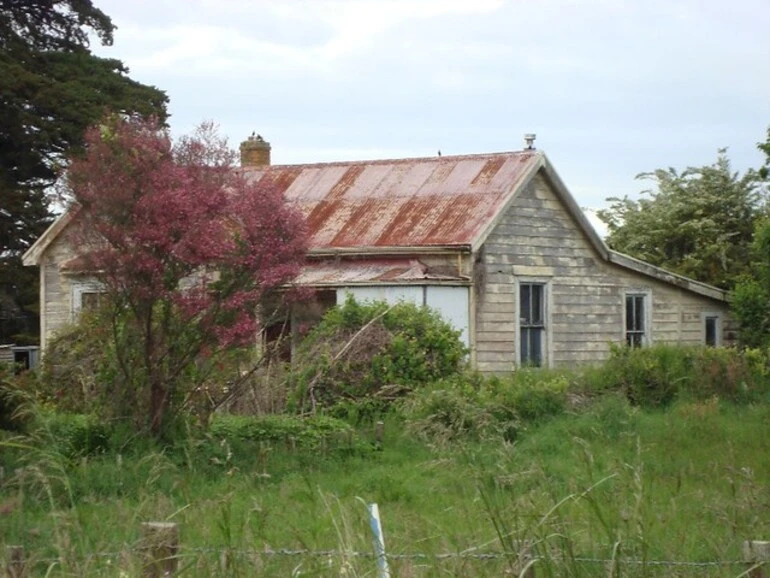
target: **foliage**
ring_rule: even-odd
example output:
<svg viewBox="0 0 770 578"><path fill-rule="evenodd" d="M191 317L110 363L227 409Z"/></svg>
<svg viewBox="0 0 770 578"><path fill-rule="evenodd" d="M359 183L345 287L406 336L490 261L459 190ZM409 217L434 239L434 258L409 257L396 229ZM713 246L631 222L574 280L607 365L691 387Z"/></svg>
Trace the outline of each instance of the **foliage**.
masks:
<svg viewBox="0 0 770 578"><path fill-rule="evenodd" d="M0 542L24 545L31 575L66 576L138 576L143 572L137 548L141 521L160 520L178 523L181 531L181 571L185 576L364 576L376 574L365 503L378 502L393 576L519 576L511 567L519 546L527 545L536 558L537 576L620 576L635 578L669 575L685 578L733 578L743 570L741 547L743 540L770 532L770 458L766 436L759 435L770 417L767 403L737 407L724 400L684 400L665 410L648 411L630 406L622 396L609 395L525 431L512 445L495 438L474 442L465 438L439 448L427 448L392 417L383 451L351 454L273 451L237 462L237 467L203 469L200 463L180 463L168 452L149 451L131 456L108 453L61 461L63 471L42 464L41 449L24 450L34 458L14 469L8 461L9 447L0 456L7 473L0 488L3 515ZM46 499L44 485L63 487L53 476L63 476L69 493L54 500ZM466 377L466 385L476 387L478 380Z"/></svg>
<svg viewBox="0 0 770 578"><path fill-rule="evenodd" d="M610 198L610 208L599 211L598 215L607 225L609 233L607 242L614 249L650 263L722 288L732 288L739 276L748 271L750 247L755 221L765 212L768 202L767 194L757 183L758 178L755 172L749 171L742 176L732 171L725 151L721 150L714 164L701 167L691 167L680 173L673 168L640 174L637 178L654 181L655 189L642 192L646 197L637 200L625 198Z"/></svg>
<svg viewBox="0 0 770 578"><path fill-rule="evenodd" d="M38 276L36 272L22 267L20 256L42 233L52 220L46 190L60 174L68 154L83 147L85 129L96 122L107 112L144 114L166 119L167 97L161 90L132 81L127 75L128 69L118 60L98 58L89 51L89 33L96 33L104 44L111 44L114 26L108 16L93 6L90 0L23 1L0 0L0 104L4 113L0 116L0 196L3 200L0 216L0 341L34 342L37 334Z"/></svg>
<svg viewBox="0 0 770 578"><path fill-rule="evenodd" d="M758 172L761 178L767 180L770 176L770 127L767 130L767 138L765 142L761 142L757 144L757 148L766 156L765 162Z"/></svg>
<svg viewBox="0 0 770 578"><path fill-rule="evenodd" d="M31 401L29 392L30 388L30 383L34 381L34 375L29 372L17 376L13 374L13 366L0 363L0 430L23 432L27 429L32 417L29 408Z"/></svg>
<svg viewBox="0 0 770 578"><path fill-rule="evenodd" d="M34 426L41 438L45 440L49 450L54 451L68 458L74 458L93 455L106 452L109 448L110 429L104 421L93 415L83 414L74 414L55 412L44 412L39 415L37 422Z"/></svg>
<svg viewBox="0 0 770 578"><path fill-rule="evenodd" d="M568 394L571 384L567 373L542 369L522 369L505 376L485 378L478 375L460 375L442 380L414 391L400 406L409 430L422 439L442 445L459 440L476 440L493 438L513 442L527 426L538 424L565 412L568 407Z"/></svg>
<svg viewBox="0 0 770 578"><path fill-rule="evenodd" d="M110 418L118 417L109 401L121 392L114 387L120 384L116 378L117 364L112 355L110 326L99 312L83 312L76 324L60 332L49 341L40 367L40 379L36 389L39 401L47 405L54 405L59 411L80 413L95 411ZM123 416L123 410L118 415Z"/></svg>
<svg viewBox="0 0 770 578"><path fill-rule="evenodd" d="M753 276L745 276L737 285L733 295L732 310L739 324L739 340L743 346L770 350L770 219L766 219L757 223L754 241L752 245L753 253L753 265L752 270Z"/></svg>
<svg viewBox="0 0 770 578"><path fill-rule="evenodd" d="M87 131L87 154L72 161L68 179L75 216L70 242L81 248L79 262L82 271L95 271L107 295L102 313L108 321L111 353L115 361L113 388L124 395L112 401L122 408L130 408L135 418L156 435L161 435L168 421L209 377L233 348L254 343L260 304L281 299L283 285L297 274L304 258L305 238L303 217L288 207L277 188L248 182L245 176L233 170L234 155L210 124L202 126L194 135L173 142L156 120L110 118L100 127Z"/></svg>
<svg viewBox="0 0 770 578"><path fill-rule="evenodd" d="M633 404L645 407L664 407L681 398L708 399L714 396L740 403L761 399L770 391L770 361L764 353L755 350L741 351L734 349L699 347L688 348L662 344L647 348L614 347L609 361L598 372L591 372L592 376L603 382L605 388L622 390Z"/></svg>
<svg viewBox="0 0 770 578"><path fill-rule="evenodd" d="M317 448L325 442L353 435L353 429L345 422L321 414L304 418L290 415L245 416L217 415L212 422L209 433L212 439L230 442L240 441L255 442L272 442L286 444L294 443L296 447Z"/></svg>
<svg viewBox="0 0 770 578"><path fill-rule="evenodd" d="M300 408L333 405L341 400L361 400L365 398L379 398L388 401L403 394L408 388L425 384L454 374L462 367L467 352L456 331L432 309L403 302L390 306L383 302L360 304L350 294L345 303L329 310L321 321L306 337L299 348L296 364L300 368L299 387Z"/></svg>
<svg viewBox="0 0 770 578"><path fill-rule="evenodd" d="M511 441L515 438L519 425L515 414L507 408L498 406L485 395L482 383L474 383L461 376L438 381L430 386L417 389L400 404L400 412L405 418L406 429L420 439L443 448L454 442L494 438L499 439L505 438Z"/></svg>
<svg viewBox="0 0 770 578"><path fill-rule="evenodd" d="M568 406L567 394L572 386L569 373L555 370L526 368L516 371L501 378L494 377L489 380L488 387L492 396L501 404L512 409L518 418L527 423L535 423L564 413Z"/></svg>

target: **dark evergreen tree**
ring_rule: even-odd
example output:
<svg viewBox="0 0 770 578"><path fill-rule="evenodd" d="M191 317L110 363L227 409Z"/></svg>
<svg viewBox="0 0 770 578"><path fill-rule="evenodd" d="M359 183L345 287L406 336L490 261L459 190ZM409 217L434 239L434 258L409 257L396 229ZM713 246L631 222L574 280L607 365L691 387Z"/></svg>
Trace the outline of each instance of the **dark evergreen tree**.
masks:
<svg viewBox="0 0 770 578"><path fill-rule="evenodd" d="M42 233L52 220L48 191L66 165L67 157L82 148L86 128L96 123L107 113L153 115L165 122L167 97L160 89L140 84L128 77L128 70L119 60L99 58L89 51L89 32L95 33L104 44L110 45L115 27L108 16L94 6L90 0L0 0L0 342L35 342L38 330L38 275L36 271L22 268L20 256Z"/></svg>

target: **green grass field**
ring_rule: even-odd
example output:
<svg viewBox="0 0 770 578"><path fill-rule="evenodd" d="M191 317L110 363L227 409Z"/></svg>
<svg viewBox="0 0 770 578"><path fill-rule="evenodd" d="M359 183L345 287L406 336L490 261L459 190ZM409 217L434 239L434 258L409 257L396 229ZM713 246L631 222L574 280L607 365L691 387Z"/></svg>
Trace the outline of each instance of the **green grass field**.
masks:
<svg viewBox="0 0 770 578"><path fill-rule="evenodd" d="M770 406L765 403L737 406L714 399L676 403L663 411L634 409L619 395L609 394L556 416L527 424L512 443L499 439L460 439L430 444L416 439L398 413L387 417L382 449L374 449L371 423L359 427L356 438L305 450L281 443L232 446L214 439L193 440L163 451L149 447L70 459L43 443L20 449L13 444L30 442L7 437L2 450L3 477L0 483L0 535L5 545L22 544L35 576L141 576L137 552L142 521L178 522L181 534L181 576L376 576L366 503L378 503L392 576L518 576L517 552L530 551L537 576L739 576L747 569L740 562L742 541L770 539Z"/></svg>

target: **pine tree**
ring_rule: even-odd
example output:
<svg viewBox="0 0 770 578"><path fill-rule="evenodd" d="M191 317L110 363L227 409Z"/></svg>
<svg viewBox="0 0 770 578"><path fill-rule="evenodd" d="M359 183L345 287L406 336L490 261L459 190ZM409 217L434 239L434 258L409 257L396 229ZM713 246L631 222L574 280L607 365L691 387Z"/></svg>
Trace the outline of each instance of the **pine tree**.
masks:
<svg viewBox="0 0 770 578"><path fill-rule="evenodd" d="M104 44L111 44L114 27L109 17L93 6L91 0L0 0L0 152L0 342L33 342L37 339L38 272L22 268L20 257L42 233L52 220L48 190L66 165L68 156L82 149L85 130L109 112L155 115L163 122L166 117L167 96L155 87L143 85L129 78L127 69L119 60L99 58L90 52L88 33L94 31Z"/></svg>

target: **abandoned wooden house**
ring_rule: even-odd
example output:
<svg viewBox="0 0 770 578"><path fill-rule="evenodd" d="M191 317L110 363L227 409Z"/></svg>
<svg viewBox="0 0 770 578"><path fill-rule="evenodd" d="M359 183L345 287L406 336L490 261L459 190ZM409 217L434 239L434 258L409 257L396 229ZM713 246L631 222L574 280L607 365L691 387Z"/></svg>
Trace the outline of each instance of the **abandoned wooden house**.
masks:
<svg viewBox="0 0 770 578"><path fill-rule="evenodd" d="M609 249L588 221L545 155L537 150L393 160L358 161L278 166L270 164L270 144L253 136L241 145L241 167L250 179L279 188L307 219L311 244L305 267L296 282L316 288L319 301L327 305L342 301L348 292L359 299L405 300L432 307L457 328L469 348L471 364L484 373L506 372L523 365L566 366L606 360L612 343L645 346L655 342L719 345L725 341L728 309L725 291L666 271ZM42 345L77 316L80 309L98 297L98 283L68 266L76 254L65 233L71 217L65 214L47 230L23 258L26 265L40 265Z"/></svg>

